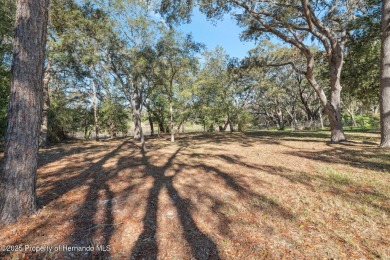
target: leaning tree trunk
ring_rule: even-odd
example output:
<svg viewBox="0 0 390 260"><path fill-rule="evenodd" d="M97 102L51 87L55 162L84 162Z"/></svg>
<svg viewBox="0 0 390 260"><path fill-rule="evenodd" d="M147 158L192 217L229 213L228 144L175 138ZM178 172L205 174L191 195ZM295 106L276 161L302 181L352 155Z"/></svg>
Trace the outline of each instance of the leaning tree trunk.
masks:
<svg viewBox="0 0 390 260"><path fill-rule="evenodd" d="M232 133L234 132L234 127L233 123L229 118L229 125L231 134Z"/></svg>
<svg viewBox="0 0 390 260"><path fill-rule="evenodd" d="M340 142L346 140L343 130L342 126L341 109L341 96L340 98L341 90L340 77L342 68L343 58L342 50L340 48L337 52L333 54L330 63L331 85L331 98L329 102L323 90L319 85L315 79L314 74L314 58L311 56L307 57L308 59L306 77L309 82L316 92L320 101L329 120L331 131L331 142Z"/></svg>
<svg viewBox="0 0 390 260"><path fill-rule="evenodd" d="M225 132L227 128L227 126L228 126L230 121L229 116L228 118L222 129L223 132Z"/></svg>
<svg viewBox="0 0 390 260"><path fill-rule="evenodd" d="M48 142L47 138L48 134L48 119L50 107L49 85L49 84L51 77L51 70L50 72L51 66L51 61L49 60L46 68L44 73L43 86L43 95L42 114L42 118L40 134L39 146L43 147L47 146Z"/></svg>
<svg viewBox="0 0 390 260"><path fill-rule="evenodd" d="M382 36L381 59L381 70L380 83L381 87L380 102L380 112L381 134L381 140L380 147L390 147L390 26L390 0L383 0L382 13Z"/></svg>
<svg viewBox="0 0 390 260"><path fill-rule="evenodd" d="M44 67L49 0L16 0L16 21L15 25L14 52L10 96L8 110L8 124L6 134L4 168L0 175L0 221L6 223L14 222L20 217L34 213L37 209L36 192L36 177L42 106L42 90Z"/></svg>

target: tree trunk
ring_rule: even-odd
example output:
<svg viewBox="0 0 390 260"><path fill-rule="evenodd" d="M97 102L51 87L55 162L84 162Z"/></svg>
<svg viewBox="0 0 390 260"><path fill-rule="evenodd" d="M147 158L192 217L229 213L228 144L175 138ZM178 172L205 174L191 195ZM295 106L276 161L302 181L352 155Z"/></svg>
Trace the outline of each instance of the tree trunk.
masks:
<svg viewBox="0 0 390 260"><path fill-rule="evenodd" d="M148 118L150 126L150 132L151 130L150 135L150 136L154 136L154 127L152 117L150 113L149 112Z"/></svg>
<svg viewBox="0 0 390 260"><path fill-rule="evenodd" d="M88 134L88 122L86 118L84 121L84 139L87 140L89 139ZM83 115L86 117L87 117L87 115Z"/></svg>
<svg viewBox="0 0 390 260"><path fill-rule="evenodd" d="M117 135L116 131L117 131L115 127L114 123L110 123L110 127L109 125L110 130L110 134L111 138L115 138Z"/></svg>
<svg viewBox="0 0 390 260"><path fill-rule="evenodd" d="M304 96L303 88L302 90L299 84L299 88L300 92L299 95L301 104L304 106L304 110L306 114L307 120L307 121L311 121L315 117L315 113L312 109L308 101Z"/></svg>
<svg viewBox="0 0 390 260"><path fill-rule="evenodd" d="M334 142L338 142L346 140L343 130L342 124L341 109L341 82L340 84L342 66L343 62L343 51L340 46L337 46L335 50L333 50L333 54L331 58L330 64L331 84L331 99L325 108L330 122L331 132L331 140Z"/></svg>
<svg viewBox="0 0 390 260"><path fill-rule="evenodd" d="M279 130L284 130L285 128L284 121L284 117L283 112L279 109L277 112L277 119L279 127L278 131Z"/></svg>
<svg viewBox="0 0 390 260"><path fill-rule="evenodd" d="M306 77L309 82L316 92L325 112L329 119L331 131L331 142L340 142L346 140L343 130L342 125L341 110L340 106L341 100L340 95L341 91L340 78L343 60L342 50L338 47L338 51L335 51L330 60L331 87L331 99L332 100L328 101L324 92L317 82L314 77L314 58L311 56L307 57L308 60L307 67Z"/></svg>
<svg viewBox="0 0 390 260"><path fill-rule="evenodd" d="M222 129L223 132L225 132L227 128L228 124L229 125L230 120L228 117L228 119L224 125Z"/></svg>
<svg viewBox="0 0 390 260"><path fill-rule="evenodd" d="M291 127L292 131L296 130L297 128L297 122L295 109L294 107L292 112L287 111L287 112L289 115L291 119Z"/></svg>
<svg viewBox="0 0 390 260"><path fill-rule="evenodd" d="M322 111L321 107L318 111L320 121L321 131L324 127L324 125L322 113Z"/></svg>
<svg viewBox="0 0 390 260"><path fill-rule="evenodd" d="M145 139L144 137L141 120L142 100L142 95L139 95L138 91L139 90L135 89L134 90L132 97L133 112L134 126L134 140L140 140L142 150L145 151L146 149Z"/></svg>
<svg viewBox="0 0 390 260"><path fill-rule="evenodd" d="M98 107L97 102L98 104L97 96L97 92L95 84L93 80L92 79L93 91L93 107L94 117L95 135L95 140L98 141L99 141L99 132L98 115Z"/></svg>
<svg viewBox="0 0 390 260"><path fill-rule="evenodd" d="M347 112L350 114L351 118L352 124L351 129L353 125L354 128L355 127L357 127L357 124L355 119L354 110L353 108L349 109L347 107Z"/></svg>
<svg viewBox="0 0 390 260"><path fill-rule="evenodd" d="M390 147L390 26L389 28L390 20L390 0L383 0L382 13L382 36L381 59L381 70L380 83L381 87L380 102L380 112L381 134L381 140L380 147Z"/></svg>
<svg viewBox="0 0 390 260"><path fill-rule="evenodd" d="M238 132L243 132L243 125L239 120L237 131L238 129Z"/></svg>
<svg viewBox="0 0 390 260"><path fill-rule="evenodd" d="M140 139L141 143L141 147L142 151L146 151L146 145L145 138L143 132L142 126L141 124L141 120L140 122L140 131L141 141Z"/></svg>
<svg viewBox="0 0 390 260"><path fill-rule="evenodd" d="M161 133L165 133L164 122L163 121L159 121L158 123L159 137Z"/></svg>
<svg viewBox="0 0 390 260"><path fill-rule="evenodd" d="M377 114L378 112L378 106L374 106L372 110L374 114Z"/></svg>
<svg viewBox="0 0 390 260"><path fill-rule="evenodd" d="M182 126L183 122L180 122L177 128L177 130L180 134L180 130Z"/></svg>
<svg viewBox="0 0 390 260"><path fill-rule="evenodd" d="M14 222L22 216L34 213L37 207L36 194L36 174L42 107L42 94L46 40L49 0L17 0L14 47L14 53L12 69L11 89L8 110L8 124L6 134L4 168L0 176L0 221L6 223Z"/></svg>
<svg viewBox="0 0 390 260"><path fill-rule="evenodd" d="M231 134L233 131L234 133L234 127L232 122L229 118L229 124Z"/></svg>
<svg viewBox="0 0 390 260"><path fill-rule="evenodd" d="M173 108L172 101L170 101L170 126L171 138L171 142L174 142L174 130L173 115Z"/></svg>
<svg viewBox="0 0 390 260"><path fill-rule="evenodd" d="M49 60L47 66L45 70L43 82L43 94L42 115L42 121L41 125L40 134L39 147L43 147L47 146L48 142L47 138L48 132L48 118L50 107L49 85L49 84L51 77L51 70L50 72L51 66L51 60Z"/></svg>
<svg viewBox="0 0 390 260"><path fill-rule="evenodd" d="M136 90L134 90L134 92L132 96L133 114L134 126L134 140L141 140L143 137L141 122L141 101L139 96Z"/></svg>

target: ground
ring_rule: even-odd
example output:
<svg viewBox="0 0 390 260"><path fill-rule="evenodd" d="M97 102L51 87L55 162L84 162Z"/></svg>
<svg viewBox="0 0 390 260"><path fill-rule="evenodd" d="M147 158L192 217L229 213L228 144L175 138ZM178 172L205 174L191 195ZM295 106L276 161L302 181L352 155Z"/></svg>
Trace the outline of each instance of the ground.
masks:
<svg viewBox="0 0 390 260"><path fill-rule="evenodd" d="M40 150L37 186L39 210L35 215L23 218L15 224L0 229L0 258L9 259L263 259L332 259L390 259L390 151L378 147L379 135L375 133L348 133L350 141L339 144L328 143L328 132L301 132L297 133L265 131L261 132L214 134L191 134L178 136L174 145L168 141L169 137L148 139L146 152L142 152L138 143L128 139L109 140L100 142L75 142L58 145ZM42 251L34 252L32 246L43 246Z"/></svg>

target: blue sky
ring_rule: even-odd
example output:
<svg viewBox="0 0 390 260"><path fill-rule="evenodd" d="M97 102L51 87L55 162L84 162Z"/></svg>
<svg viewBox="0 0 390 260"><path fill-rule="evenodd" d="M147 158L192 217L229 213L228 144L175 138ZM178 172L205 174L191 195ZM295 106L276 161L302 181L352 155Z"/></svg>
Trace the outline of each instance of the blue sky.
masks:
<svg viewBox="0 0 390 260"><path fill-rule="evenodd" d="M195 8L194 10L191 24L184 24L178 27L179 30L185 33L192 33L194 41L205 43L207 47L210 50L214 49L218 45L223 47L228 55L232 57L242 58L246 56L247 51L255 47L254 42L248 42L240 41L239 36L242 30L230 16L226 14L222 21L218 21L215 25L210 21L207 20L205 15Z"/></svg>

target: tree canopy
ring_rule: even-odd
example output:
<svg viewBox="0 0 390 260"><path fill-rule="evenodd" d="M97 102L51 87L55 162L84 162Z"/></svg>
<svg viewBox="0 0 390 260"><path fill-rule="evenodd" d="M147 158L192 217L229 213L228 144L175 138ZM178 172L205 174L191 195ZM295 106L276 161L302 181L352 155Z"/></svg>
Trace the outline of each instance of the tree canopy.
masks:
<svg viewBox="0 0 390 260"><path fill-rule="evenodd" d="M265 127L283 129L287 127L294 129L330 127L332 141L341 141L345 139L342 125L355 127L378 126L376 114L379 110L379 65L381 4L379 0L341 1L260 1L252 2L235 0L213 1L93 1L53 0L51 4L47 54L46 78L48 83L47 114L47 129L49 141L58 141L75 136L86 138L132 134L135 139L144 139L144 133L168 132L172 135L187 124L196 125L204 131L217 131L253 129ZM231 15L242 29L241 40L256 42L257 46L242 60L231 58L221 47L211 50L188 35L183 34L174 28L178 24L190 21L193 8L198 8L211 19L218 19L227 14ZM0 126L4 133L6 122L6 112L12 55L11 40L15 7L13 1L3 0L1 24L1 94ZM368 122L358 118L369 116Z"/></svg>

